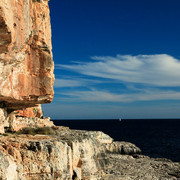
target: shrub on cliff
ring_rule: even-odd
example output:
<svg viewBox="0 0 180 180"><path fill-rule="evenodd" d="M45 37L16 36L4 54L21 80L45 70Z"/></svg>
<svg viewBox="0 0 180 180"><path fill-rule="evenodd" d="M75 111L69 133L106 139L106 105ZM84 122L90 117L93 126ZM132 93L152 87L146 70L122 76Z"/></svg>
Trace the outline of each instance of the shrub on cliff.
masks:
<svg viewBox="0 0 180 180"><path fill-rule="evenodd" d="M15 133L20 134L26 134L33 135L40 134L47 135L51 135L55 134L55 130L54 132L53 128L47 127L34 128L26 127L28 128L23 128L23 129Z"/></svg>
<svg viewBox="0 0 180 180"><path fill-rule="evenodd" d="M42 2L39 0L33 0L33 2Z"/></svg>

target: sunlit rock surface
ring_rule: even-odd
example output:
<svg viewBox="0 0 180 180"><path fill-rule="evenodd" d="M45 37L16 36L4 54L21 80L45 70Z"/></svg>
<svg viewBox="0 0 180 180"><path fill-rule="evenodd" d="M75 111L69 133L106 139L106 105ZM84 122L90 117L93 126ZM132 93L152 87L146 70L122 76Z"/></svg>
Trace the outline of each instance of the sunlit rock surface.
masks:
<svg viewBox="0 0 180 180"><path fill-rule="evenodd" d="M56 127L56 131L54 128L54 135L17 135L17 134L6 136L0 136L0 177L4 180L8 179L17 180L42 180L40 179L50 180L107 180L175 180L180 178L180 163L174 163L169 160L163 159L152 159L146 156L140 155L141 150L133 144L125 142L114 142L112 138L102 132L94 131L95 132L90 131L70 130L64 127Z"/></svg>
<svg viewBox="0 0 180 180"><path fill-rule="evenodd" d="M0 118L0 133L4 132L4 127L11 126L13 120L14 122L15 116L20 116L32 118L41 118L43 115L41 109L40 104L44 103L48 103L52 101L54 93L53 91L54 75L53 73L54 65L52 57L51 32L50 18L49 13L48 0L1 0L0 3ZM16 131L17 128L13 129L12 127L10 128Z"/></svg>
<svg viewBox="0 0 180 180"><path fill-rule="evenodd" d="M48 117L44 119L40 104L51 102L53 97L53 87L54 79L53 70L54 66L52 58L51 45L51 30L49 13L48 0L0 0L0 134L0 179L5 180L81 180L164 180L173 180L180 179L180 164L163 159L154 159L141 155L141 150L133 144L125 142L115 142L107 135L101 132L97 132L74 130L70 130L64 127L55 127ZM34 128L43 127L53 127L53 133L50 135L23 135L12 133L14 131L22 130L25 126ZM7 134L8 130L12 132Z"/></svg>
<svg viewBox="0 0 180 180"><path fill-rule="evenodd" d="M22 108L39 104L51 102L53 97L53 88L54 76L53 71L54 65L53 63L51 49L52 49L51 42L51 29L49 11L48 0L1 0L0 3L0 101L4 102L4 106L10 109L15 109Z"/></svg>

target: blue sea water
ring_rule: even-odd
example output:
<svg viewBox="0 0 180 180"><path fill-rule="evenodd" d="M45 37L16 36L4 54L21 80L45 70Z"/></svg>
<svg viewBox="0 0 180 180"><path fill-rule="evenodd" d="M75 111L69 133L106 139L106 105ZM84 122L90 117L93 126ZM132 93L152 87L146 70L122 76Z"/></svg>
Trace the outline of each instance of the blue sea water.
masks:
<svg viewBox="0 0 180 180"><path fill-rule="evenodd" d="M115 141L127 141L135 144L142 150L142 154L157 158L167 158L173 161L180 162L180 119L145 119L137 120L131 119L121 120L122 121L116 120L53 120L55 125L62 126L67 126L71 129L89 130L102 131L107 134L111 136Z"/></svg>

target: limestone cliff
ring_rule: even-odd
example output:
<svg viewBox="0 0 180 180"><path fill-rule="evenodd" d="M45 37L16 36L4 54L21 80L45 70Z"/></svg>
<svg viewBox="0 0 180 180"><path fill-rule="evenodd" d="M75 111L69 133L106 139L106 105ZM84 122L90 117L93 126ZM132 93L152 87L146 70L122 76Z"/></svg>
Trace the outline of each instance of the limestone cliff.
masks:
<svg viewBox="0 0 180 180"><path fill-rule="evenodd" d="M0 179L5 180L81 180L161 180L176 180L180 178L180 163L174 163L169 160L163 159L154 159L138 154L141 153L140 149L131 143L123 142L115 142L107 135L101 132L97 132L73 130L69 130L68 128L58 127L53 129L54 135L19 135L15 134L4 137L0 135Z"/></svg>
<svg viewBox="0 0 180 180"><path fill-rule="evenodd" d="M138 154L142 151L133 144L125 142L114 142L112 138L102 132L98 132L71 130L63 127L54 127L53 123L49 121L49 118L43 118L40 104L51 102L53 97L53 82L54 82L52 53L51 50L51 30L48 4L48 0L0 0L0 179L5 180L103 180L161 180L171 179L173 180L180 179L180 163L174 163L168 160L162 159L154 159ZM29 126L35 128L47 126L52 127L49 135L28 135L15 133L3 134L5 130L17 131Z"/></svg>
<svg viewBox="0 0 180 180"><path fill-rule="evenodd" d="M0 75L0 100L5 102L6 106L10 108L17 109L17 106L32 106L36 104L46 103L51 101L53 97L53 83L54 79L53 70L53 63L51 49L51 30L49 13L48 2L47 0L36 1L34 0L1 0L0 5Z"/></svg>
<svg viewBox="0 0 180 180"><path fill-rule="evenodd" d="M51 40L51 29L49 11L48 0L1 0L0 3L0 109L0 124L9 124L4 120L15 110L22 110L15 113L21 116L37 117L43 115L41 110L33 112L38 107L26 109L27 108L36 106L43 103L48 103L52 101L54 92L53 91L54 76L53 72L54 66L51 49L52 49Z"/></svg>

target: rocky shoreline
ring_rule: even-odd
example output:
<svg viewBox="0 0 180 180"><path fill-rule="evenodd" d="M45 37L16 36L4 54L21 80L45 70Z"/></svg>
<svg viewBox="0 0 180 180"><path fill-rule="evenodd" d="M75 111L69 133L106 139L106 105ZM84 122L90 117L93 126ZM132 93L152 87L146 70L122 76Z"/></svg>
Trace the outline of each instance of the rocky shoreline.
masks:
<svg viewBox="0 0 180 180"><path fill-rule="evenodd" d="M140 155L141 150L132 143L124 142L114 142L112 138L102 132L96 131L71 130L65 127L55 127L49 118L43 118L43 113L41 108L41 104L51 102L54 95L53 87L54 81L54 64L52 55L51 34L51 28L49 12L48 0L1 0L0 5L0 180L99 180L169 180L173 180L180 179L180 163L175 163L166 159L153 159L146 156ZM39 127L52 129L49 134L38 133L33 135L14 132L19 131L25 128L34 128L38 129Z"/></svg>
<svg viewBox="0 0 180 180"><path fill-rule="evenodd" d="M4 180L30 180L39 179L50 180L54 179L61 180L112 180L110 179L117 180L161 180L173 180L180 179L180 163L175 163L167 159L150 158L146 156L141 155L141 150L132 143L124 142L114 142L112 138L100 131L93 131L71 130L66 127L53 127L53 134L49 135L40 135L10 134L6 136L1 135L0 140L0 178Z"/></svg>

